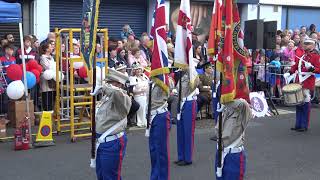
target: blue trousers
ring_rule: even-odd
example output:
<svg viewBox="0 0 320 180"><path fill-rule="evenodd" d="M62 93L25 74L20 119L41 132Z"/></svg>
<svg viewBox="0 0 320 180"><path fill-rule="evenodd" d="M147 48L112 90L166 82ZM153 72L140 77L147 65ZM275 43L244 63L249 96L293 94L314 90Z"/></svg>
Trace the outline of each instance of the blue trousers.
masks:
<svg viewBox="0 0 320 180"><path fill-rule="evenodd" d="M97 151L96 164L96 168L97 180L121 180L121 172L122 162L125 155L126 149L127 139L126 134L122 136L122 137L112 141L104 143L101 143Z"/></svg>
<svg viewBox="0 0 320 180"><path fill-rule="evenodd" d="M150 180L169 180L170 178L170 153L169 140L170 118L170 113L168 112L164 112L166 113L159 114L155 116L152 122L149 139L149 145L151 161L151 175Z"/></svg>
<svg viewBox="0 0 320 180"><path fill-rule="evenodd" d="M304 128L308 129L310 120L311 103L309 102L307 102L302 105L297 105L296 108L296 121L295 128L301 129L299 128Z"/></svg>
<svg viewBox="0 0 320 180"><path fill-rule="evenodd" d="M243 151L239 153L230 154L232 153L227 154L224 160L224 165L222 171L222 177L216 177L216 180L243 180L246 168L246 156L244 151ZM216 171L218 164L217 160L218 158L218 152L216 154L215 169Z"/></svg>
<svg viewBox="0 0 320 180"><path fill-rule="evenodd" d="M188 163L192 162L193 151L194 147L194 139L195 123L197 112L197 103L196 99L191 101L186 101L181 111L181 119L177 121L177 135L178 161L184 161Z"/></svg>

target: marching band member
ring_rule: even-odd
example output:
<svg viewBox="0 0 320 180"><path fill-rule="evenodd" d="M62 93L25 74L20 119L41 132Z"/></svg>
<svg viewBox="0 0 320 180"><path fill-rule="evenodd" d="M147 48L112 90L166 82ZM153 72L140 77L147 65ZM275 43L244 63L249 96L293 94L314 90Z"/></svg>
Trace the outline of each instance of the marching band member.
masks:
<svg viewBox="0 0 320 180"><path fill-rule="evenodd" d="M320 58L319 54L315 50L315 40L309 38L304 41L304 45L303 45L305 53L302 57L297 57L296 60L295 65L292 66L291 70L291 74L296 73L299 75L298 81L302 84L303 88L304 100L304 104L296 106L296 122L295 127L290 129L300 132L303 132L308 130L310 118L311 104L311 94L315 89L315 77L314 73L320 73Z"/></svg>
<svg viewBox="0 0 320 180"><path fill-rule="evenodd" d="M200 93L197 87L199 83L199 77L196 78L192 89L190 79L189 72L181 72L184 73L180 79L181 81L181 91L179 89L179 81L177 84L178 88L178 92L181 92L181 102L182 101L180 105L181 111L177 118L177 133L178 155L178 160L174 162L180 166L192 165L193 150L194 148L194 140L195 122L197 114L197 95Z"/></svg>
<svg viewBox="0 0 320 180"><path fill-rule="evenodd" d="M246 158L244 150L244 136L246 128L251 117L251 110L249 105L246 100L242 99L237 99L229 103L227 103L221 108L219 108L219 111L222 111L222 145L223 149L222 154L222 167L218 169L218 150L216 156L216 160L215 164L216 170L216 176L217 180L234 180L243 179L245 171Z"/></svg>
<svg viewBox="0 0 320 180"><path fill-rule="evenodd" d="M170 175L169 171L170 169L169 165L170 159L169 138L170 122L170 114L167 109L168 105L167 103L168 95L160 86L154 84L152 88L151 101L151 112L150 123L149 148L150 152L151 162L151 175L150 180L166 180L170 179Z"/></svg>
<svg viewBox="0 0 320 180"><path fill-rule="evenodd" d="M121 179L121 172L122 162L125 155L126 149L127 139L125 131L127 124L127 116L129 112L131 105L131 98L127 94L124 88L126 81L128 81L128 77L120 72L110 68L106 78L107 83L103 86L97 86L94 92L90 95L97 95L100 91L104 96L101 101L100 105L98 105L96 113L96 130L97 134L96 157L96 174L98 180L116 180Z"/></svg>

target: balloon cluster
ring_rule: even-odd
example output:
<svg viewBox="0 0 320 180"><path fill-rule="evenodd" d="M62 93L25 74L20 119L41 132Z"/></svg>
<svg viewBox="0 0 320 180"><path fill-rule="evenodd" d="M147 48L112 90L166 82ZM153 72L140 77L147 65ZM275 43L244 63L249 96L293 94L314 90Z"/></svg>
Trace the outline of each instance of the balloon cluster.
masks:
<svg viewBox="0 0 320 180"><path fill-rule="evenodd" d="M58 72L58 76L59 76L57 79L56 67L56 63L54 61L50 61L50 64L49 69L45 70L42 75L44 79L50 81L48 80L61 81L64 79L64 74L60 71Z"/></svg>
<svg viewBox="0 0 320 180"><path fill-rule="evenodd" d="M8 86L6 91L9 98L15 100L19 99L23 96L25 89L25 87L23 81L23 76L24 78L23 71L23 65L11 64L13 65L8 66L6 70L8 79L12 81ZM40 82L40 75L42 71L42 66L38 64L39 63L35 60L30 60L26 65L26 71L27 69L26 76L27 88L29 89L33 88L36 84Z"/></svg>
<svg viewBox="0 0 320 180"><path fill-rule="evenodd" d="M84 79L84 80L88 82L89 80L88 74L88 70L84 65L84 64L79 62L76 66L76 64L74 64L74 67L78 72L79 77ZM105 67L102 67L102 68L98 66L96 66L96 80L97 84L102 84L102 80L104 79L105 75Z"/></svg>

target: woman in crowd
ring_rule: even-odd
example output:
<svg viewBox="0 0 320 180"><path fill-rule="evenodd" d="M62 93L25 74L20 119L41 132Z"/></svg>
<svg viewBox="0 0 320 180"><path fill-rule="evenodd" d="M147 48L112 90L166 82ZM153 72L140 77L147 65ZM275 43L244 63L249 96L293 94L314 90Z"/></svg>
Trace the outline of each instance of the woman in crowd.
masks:
<svg viewBox="0 0 320 180"><path fill-rule="evenodd" d="M133 47L135 48L131 49L131 55L129 52L128 60L129 66L132 66L134 62L138 63L144 68L148 66L148 64L144 58L142 56L139 48L137 47Z"/></svg>
<svg viewBox="0 0 320 180"><path fill-rule="evenodd" d="M294 41L291 40L288 44L288 45L283 51L283 57L282 62L283 60L284 64L288 64L292 65L294 63L295 59L295 50Z"/></svg>
<svg viewBox="0 0 320 180"><path fill-rule="evenodd" d="M174 61L174 50L175 52L174 45L172 43L168 43L167 45L168 53L168 59L172 61Z"/></svg>
<svg viewBox="0 0 320 180"><path fill-rule="evenodd" d="M133 93L135 101L137 101L140 106L139 110L137 112L137 126L140 127L146 127L147 125L146 117L147 107L147 99L148 87L149 87L148 83L149 79L148 78L143 72L143 68L138 62L134 62L132 65L132 76L128 79L130 79L130 85L133 86Z"/></svg>
<svg viewBox="0 0 320 180"><path fill-rule="evenodd" d="M199 62L198 66L201 66L206 63L202 53L202 46L200 44L196 44L194 47L194 58L196 58Z"/></svg>
<svg viewBox="0 0 320 180"><path fill-rule="evenodd" d="M122 48L120 49L118 49L118 61L126 65L127 66L128 66L127 55L126 50Z"/></svg>
<svg viewBox="0 0 320 180"><path fill-rule="evenodd" d="M52 80L46 80L42 73L40 81L40 89L42 94L42 98L43 110L48 111L50 111L54 109L55 95L55 81L51 79ZM52 44L53 43L49 42L44 44L40 47L40 52L41 56L40 59L40 63L43 68L44 71L53 69L53 66L55 66L55 62L52 55Z"/></svg>

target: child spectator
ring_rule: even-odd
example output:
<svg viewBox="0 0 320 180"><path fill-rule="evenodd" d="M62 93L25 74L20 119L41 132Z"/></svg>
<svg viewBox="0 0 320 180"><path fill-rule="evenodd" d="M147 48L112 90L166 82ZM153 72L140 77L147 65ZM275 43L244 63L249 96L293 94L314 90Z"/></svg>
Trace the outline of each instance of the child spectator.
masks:
<svg viewBox="0 0 320 180"><path fill-rule="evenodd" d="M36 52L32 47L32 38L29 36L25 36L24 39L24 54L25 62L28 62L30 60L36 60L37 53ZM22 64L22 51L20 47L17 52L17 57L16 55L17 63L18 64Z"/></svg>
<svg viewBox="0 0 320 180"><path fill-rule="evenodd" d="M281 73L281 69L280 56L278 54L274 54L273 58L272 56L272 62L271 60L269 68L270 76L270 82L269 82L271 86L271 95L274 96L276 90L278 90L278 95L280 96L282 95L281 86L281 75L278 75Z"/></svg>
<svg viewBox="0 0 320 180"><path fill-rule="evenodd" d="M0 50L0 56L3 56L5 54L4 45L5 47L8 43L8 40L6 39L1 39Z"/></svg>
<svg viewBox="0 0 320 180"><path fill-rule="evenodd" d="M14 52L14 46L10 44L8 44L4 46L5 54L5 55L0 57L1 65L1 66L5 68L12 64L16 64L16 58L13 56Z"/></svg>

